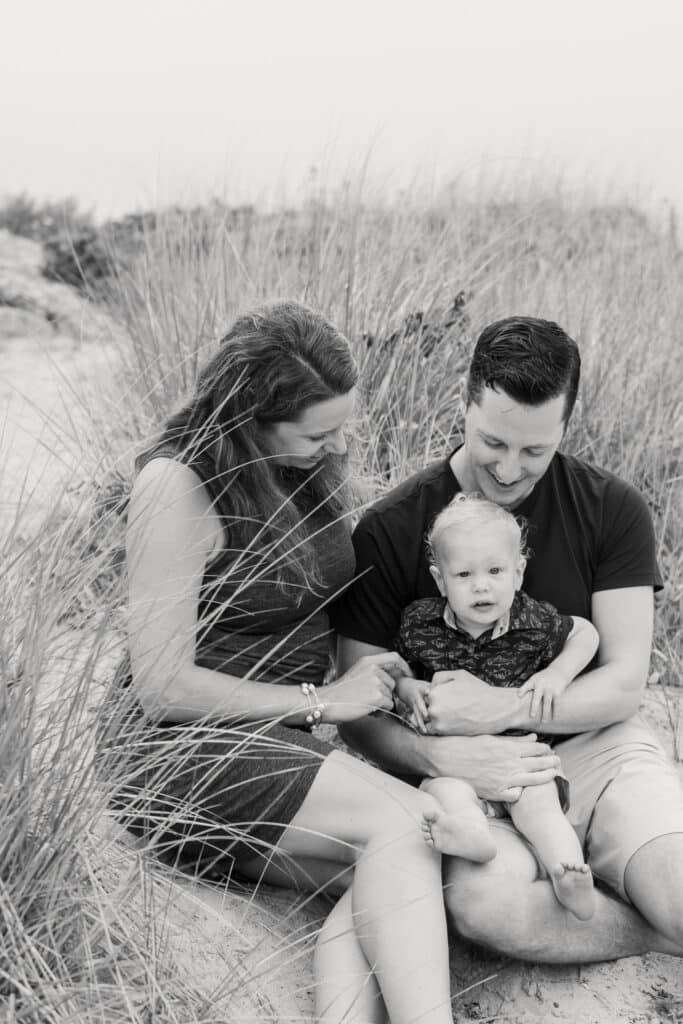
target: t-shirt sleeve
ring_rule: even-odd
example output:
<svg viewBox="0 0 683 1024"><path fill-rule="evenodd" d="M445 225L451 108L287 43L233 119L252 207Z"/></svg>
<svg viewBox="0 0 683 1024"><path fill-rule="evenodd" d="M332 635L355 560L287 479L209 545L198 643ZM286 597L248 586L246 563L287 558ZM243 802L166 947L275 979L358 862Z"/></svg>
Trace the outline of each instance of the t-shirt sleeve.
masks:
<svg viewBox="0 0 683 1024"><path fill-rule="evenodd" d="M606 492L598 556L598 562L593 582L593 592L639 586L651 586L661 590L662 580L657 564L653 523L648 507L642 495L633 486L615 478Z"/></svg>
<svg viewBox="0 0 683 1024"><path fill-rule="evenodd" d="M399 630L402 611L415 597L409 580L414 577L415 567L410 564L415 561L414 551L406 551L402 543L402 535L385 528L381 515L371 510L359 523L354 531L353 542L356 559L355 579L330 609L330 618L333 628L344 637L392 650Z"/></svg>

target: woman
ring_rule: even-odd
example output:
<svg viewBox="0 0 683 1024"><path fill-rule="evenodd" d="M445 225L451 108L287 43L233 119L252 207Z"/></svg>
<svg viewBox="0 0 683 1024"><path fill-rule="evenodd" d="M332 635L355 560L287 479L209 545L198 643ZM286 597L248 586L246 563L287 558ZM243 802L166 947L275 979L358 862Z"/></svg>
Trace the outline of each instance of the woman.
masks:
<svg viewBox="0 0 683 1024"><path fill-rule="evenodd" d="M129 508L127 555L129 582L129 654L133 707L109 720L107 748L129 770L117 802L127 804L127 825L152 839L157 850L205 875L217 871L280 884L345 890L321 931L315 956L317 1016L323 1021L393 1021L450 1022L449 970L439 857L423 843L418 824L431 798L316 738L312 728L320 722L341 723L393 705L394 677L407 669L395 653L366 658L320 691L329 663L329 629L325 607L351 578L354 567L348 516L352 499L345 471L344 423L352 411L357 372L347 341L325 318L298 304L282 301L238 318L198 380L194 395L140 460Z"/></svg>

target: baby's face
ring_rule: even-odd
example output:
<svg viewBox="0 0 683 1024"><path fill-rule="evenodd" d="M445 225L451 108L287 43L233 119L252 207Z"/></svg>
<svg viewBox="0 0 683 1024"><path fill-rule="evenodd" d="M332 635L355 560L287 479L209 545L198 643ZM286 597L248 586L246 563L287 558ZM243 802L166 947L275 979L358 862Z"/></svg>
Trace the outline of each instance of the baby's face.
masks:
<svg viewBox="0 0 683 1024"><path fill-rule="evenodd" d="M459 527L449 528L440 536L435 554L437 564L432 567L432 572L441 593L447 600L460 627L476 637L488 629L509 610L516 592L521 585L524 567L518 544L505 523L492 523L472 529Z"/></svg>

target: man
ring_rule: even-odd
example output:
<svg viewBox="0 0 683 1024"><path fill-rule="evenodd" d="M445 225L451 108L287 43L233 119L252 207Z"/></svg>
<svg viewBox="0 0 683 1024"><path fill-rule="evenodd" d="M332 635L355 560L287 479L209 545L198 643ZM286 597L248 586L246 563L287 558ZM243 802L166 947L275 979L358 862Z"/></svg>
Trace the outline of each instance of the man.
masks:
<svg viewBox="0 0 683 1024"><path fill-rule="evenodd" d="M515 800L521 788L550 780L560 760L571 787L570 821L576 828L593 871L622 900L598 891L595 915L586 923L573 918L557 901L531 850L508 820L492 820L498 853L487 865L451 859L444 868L445 897L455 927L463 936L515 957L546 962L589 962L654 951L683 955L683 789L654 736L637 715L647 675L653 627L653 590L661 586L647 504L634 488L605 471L558 452L577 395L581 361L576 343L555 323L531 318L509 318L487 326L477 341L468 376L463 445L446 459L429 465L377 503L362 519L354 534L358 578L334 612L342 672L362 655L392 649L402 609L417 597L437 596L424 545L424 534L436 514L459 491L475 491L526 518L531 552L523 586L532 597L553 603L561 613L591 618L601 638L597 662L565 692L544 732L559 735L554 750L534 740L539 721L530 717L530 702L512 689L491 688L465 671L437 674L429 703L430 736L419 735L391 716L366 717L343 730L346 741L390 772L422 776L452 775L469 781L482 799ZM500 736L509 728L528 730L528 736Z"/></svg>

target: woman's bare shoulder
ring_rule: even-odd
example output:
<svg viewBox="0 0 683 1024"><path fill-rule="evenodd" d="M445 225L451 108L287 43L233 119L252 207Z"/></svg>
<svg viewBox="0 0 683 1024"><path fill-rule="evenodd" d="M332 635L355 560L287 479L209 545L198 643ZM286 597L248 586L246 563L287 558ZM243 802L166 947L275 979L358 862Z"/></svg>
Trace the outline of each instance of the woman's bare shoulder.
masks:
<svg viewBox="0 0 683 1024"><path fill-rule="evenodd" d="M222 528L220 520L212 506L211 499L199 476L191 467L176 459L160 456L147 462L136 477L131 493L129 511L129 529L136 530L162 529L165 534L177 535L177 531L191 533L210 554L222 544Z"/></svg>
<svg viewBox="0 0 683 1024"><path fill-rule="evenodd" d="M189 466L178 459L167 456L160 456L150 459L143 467L135 478L131 497L148 501L157 499L162 496L166 497L170 500L203 500L209 505L210 499L198 474Z"/></svg>

